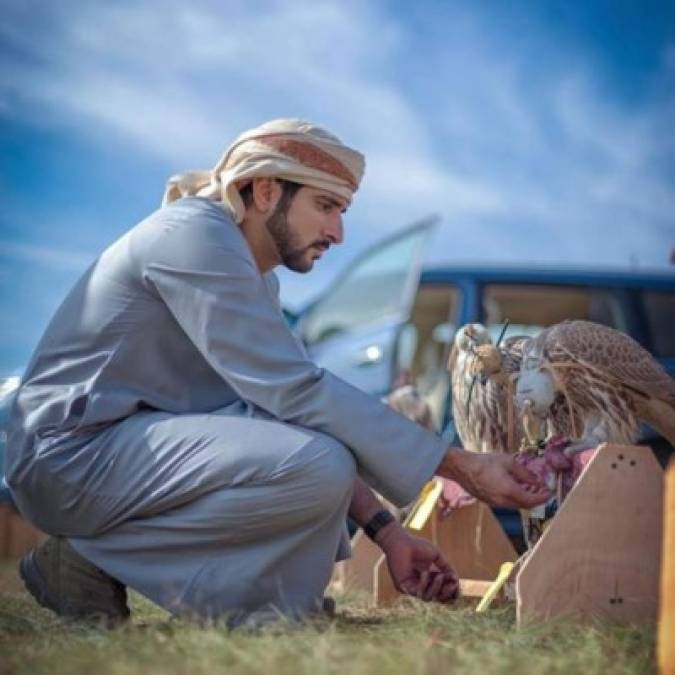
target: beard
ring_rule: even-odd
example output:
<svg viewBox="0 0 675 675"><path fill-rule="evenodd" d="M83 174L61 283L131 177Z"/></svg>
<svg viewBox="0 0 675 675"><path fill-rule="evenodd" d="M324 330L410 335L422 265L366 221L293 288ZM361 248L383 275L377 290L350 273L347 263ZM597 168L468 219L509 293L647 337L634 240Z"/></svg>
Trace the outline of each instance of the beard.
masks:
<svg viewBox="0 0 675 675"><path fill-rule="evenodd" d="M313 268L314 261L308 254L312 248L323 250L329 248L330 242L326 240L317 240L308 245L303 246L299 240L298 236L292 231L288 221L288 213L293 197L284 192L274 211L266 223L267 229L275 244L283 265L293 271L303 273L309 272Z"/></svg>

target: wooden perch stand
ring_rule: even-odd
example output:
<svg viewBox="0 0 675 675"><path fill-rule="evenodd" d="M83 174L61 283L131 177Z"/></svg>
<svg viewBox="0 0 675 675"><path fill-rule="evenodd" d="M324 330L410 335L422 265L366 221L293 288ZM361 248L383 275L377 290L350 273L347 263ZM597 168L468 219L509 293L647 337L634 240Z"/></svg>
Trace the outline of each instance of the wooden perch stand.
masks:
<svg viewBox="0 0 675 675"><path fill-rule="evenodd" d="M518 624L565 615L602 617L619 622L656 622L659 603L659 583L662 565L666 587L675 577L673 552L664 552L662 563L663 515L663 471L648 447L602 444L537 543L516 572L515 582ZM497 578L501 564L518 559L516 552L489 507L477 502L443 517L438 502L441 489L427 487L406 526L435 543L458 572L464 596L483 596L493 580ZM353 541L353 558L338 565L337 577L345 589L357 589L372 594L374 606L386 606L398 597L389 574L385 558L374 544L359 533ZM673 626L673 602L663 601L661 621Z"/></svg>
<svg viewBox="0 0 675 675"><path fill-rule="evenodd" d="M462 593L467 596L481 597L498 574L501 564L506 561L515 561L517 557L516 551L488 506L478 502L443 515L439 503L442 487L437 481L428 484L405 525L415 534L433 541L459 574ZM337 564L334 579L346 590L359 590L371 593L375 607L388 605L399 597L389 573L385 557L376 545L359 531L352 542L352 559Z"/></svg>
<svg viewBox="0 0 675 675"><path fill-rule="evenodd" d="M517 610L518 623L545 619L564 614L604 617L617 622L655 621L657 616L662 533L663 471L648 447L602 444L522 566L516 578Z"/></svg>

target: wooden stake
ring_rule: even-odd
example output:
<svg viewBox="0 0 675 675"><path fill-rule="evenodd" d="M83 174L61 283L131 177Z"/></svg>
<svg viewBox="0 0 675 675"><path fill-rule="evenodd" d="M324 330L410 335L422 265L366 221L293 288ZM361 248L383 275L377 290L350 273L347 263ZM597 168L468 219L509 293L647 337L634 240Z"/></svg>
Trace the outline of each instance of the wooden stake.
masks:
<svg viewBox="0 0 675 675"><path fill-rule="evenodd" d="M672 459L666 474L664 507L663 542L661 568L660 612L658 634L658 662L661 675L675 675L675 459Z"/></svg>

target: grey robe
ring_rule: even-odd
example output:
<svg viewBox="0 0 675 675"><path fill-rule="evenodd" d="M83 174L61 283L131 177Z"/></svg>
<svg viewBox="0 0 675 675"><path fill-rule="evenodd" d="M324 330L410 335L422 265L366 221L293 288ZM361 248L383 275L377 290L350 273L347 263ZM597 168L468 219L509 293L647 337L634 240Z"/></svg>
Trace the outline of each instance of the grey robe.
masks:
<svg viewBox="0 0 675 675"><path fill-rule="evenodd" d="M294 616L308 613L319 603L336 556L356 470L390 501L402 505L413 499L441 461L446 446L441 439L312 363L285 323L278 300L278 283L274 274L260 275L241 231L219 205L202 198L184 198L152 214L107 249L76 284L49 325L30 362L13 408L6 462L7 482L22 513L46 532L69 536L74 546L104 570L176 613L191 612L204 616L228 615L237 622L270 609Z"/></svg>

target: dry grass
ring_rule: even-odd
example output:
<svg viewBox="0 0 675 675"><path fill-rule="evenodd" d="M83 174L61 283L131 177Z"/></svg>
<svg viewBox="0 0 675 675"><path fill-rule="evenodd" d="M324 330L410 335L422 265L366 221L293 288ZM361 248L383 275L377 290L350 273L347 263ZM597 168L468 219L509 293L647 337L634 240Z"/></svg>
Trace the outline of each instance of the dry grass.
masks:
<svg viewBox="0 0 675 675"><path fill-rule="evenodd" d="M0 673L43 673L47 675L161 673L211 674L217 672L278 675L328 673L362 675L381 672L390 675L504 673L519 675L569 673L597 674L655 673L653 627L555 621L516 630L513 607L503 607L478 616L472 612L473 603L466 601L453 608L433 606L405 600L390 610L368 610L362 597L339 597L337 619L298 627L286 626L258 634L230 633L219 627L203 628L169 618L166 614L135 594L131 599L134 621L126 627L113 630L67 624L35 605L25 592L12 566L0 566Z"/></svg>

